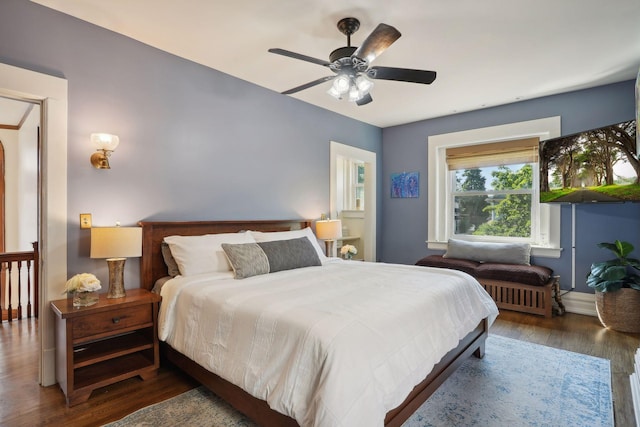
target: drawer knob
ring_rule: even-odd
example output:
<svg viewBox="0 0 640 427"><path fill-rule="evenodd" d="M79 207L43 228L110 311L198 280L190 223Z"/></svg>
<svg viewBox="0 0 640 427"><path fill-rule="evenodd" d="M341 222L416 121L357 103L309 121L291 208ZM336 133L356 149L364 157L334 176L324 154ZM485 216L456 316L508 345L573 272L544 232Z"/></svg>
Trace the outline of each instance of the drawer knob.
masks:
<svg viewBox="0 0 640 427"><path fill-rule="evenodd" d="M114 317L113 319L112 317L112 321L115 325L116 324L120 322L120 317Z"/></svg>

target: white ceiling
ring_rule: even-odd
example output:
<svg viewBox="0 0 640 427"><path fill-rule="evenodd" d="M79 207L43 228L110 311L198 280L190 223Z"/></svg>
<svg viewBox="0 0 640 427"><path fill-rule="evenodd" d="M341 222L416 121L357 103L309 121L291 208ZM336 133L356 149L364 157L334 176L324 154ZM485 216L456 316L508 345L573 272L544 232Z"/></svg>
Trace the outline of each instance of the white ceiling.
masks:
<svg viewBox="0 0 640 427"><path fill-rule="evenodd" d="M371 92L374 101L366 106L335 100L326 93L330 82L291 95L308 103L381 127L385 127L636 78L640 64L640 0L455 0L319 0L315 1L287 0L31 0L36 2L258 85L280 92L333 73L322 66L269 53L267 49L277 47L328 61L330 51L346 45L346 37L335 28L339 19L352 15L362 22L359 31L352 36L352 45L358 46L379 22L397 27L403 36L375 60L374 65L438 71L437 79L430 85L377 80Z"/></svg>
<svg viewBox="0 0 640 427"><path fill-rule="evenodd" d="M0 97L0 129L12 129L14 130L20 127L33 106L31 103Z"/></svg>

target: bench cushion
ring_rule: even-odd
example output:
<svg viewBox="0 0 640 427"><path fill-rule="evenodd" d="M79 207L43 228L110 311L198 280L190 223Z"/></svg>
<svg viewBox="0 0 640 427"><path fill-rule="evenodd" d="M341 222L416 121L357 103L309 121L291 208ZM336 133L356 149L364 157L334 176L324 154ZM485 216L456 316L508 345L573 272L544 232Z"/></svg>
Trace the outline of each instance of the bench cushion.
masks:
<svg viewBox="0 0 640 427"><path fill-rule="evenodd" d="M476 268L474 276L478 279L485 279L498 280L521 283L536 286L542 286L548 283L553 271L547 267L534 265L499 264L497 263L485 263Z"/></svg>
<svg viewBox="0 0 640 427"><path fill-rule="evenodd" d="M425 257L416 262L416 265L430 267L447 268L462 271L473 276L477 267L481 265L480 262L463 259L451 258L445 258L440 255L431 255L426 257Z"/></svg>
<svg viewBox="0 0 640 427"><path fill-rule="evenodd" d="M477 279L499 280L537 286L542 286L548 283L553 271L547 267L534 265L505 264L497 263L481 263L464 259L450 258L445 258L440 255L431 255L418 260L415 265L432 267L447 268L463 271L473 276Z"/></svg>

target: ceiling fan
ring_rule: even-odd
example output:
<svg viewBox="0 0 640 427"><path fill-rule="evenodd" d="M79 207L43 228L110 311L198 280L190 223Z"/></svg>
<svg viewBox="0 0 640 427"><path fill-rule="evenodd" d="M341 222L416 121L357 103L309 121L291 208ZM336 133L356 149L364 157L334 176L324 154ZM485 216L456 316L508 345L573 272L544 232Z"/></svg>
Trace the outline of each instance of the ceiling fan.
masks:
<svg viewBox="0 0 640 427"><path fill-rule="evenodd" d="M400 68L369 66L373 61L401 36L400 32L395 28L381 22L366 39L360 47L351 46L351 35L359 29L360 23L358 19L351 17L340 19L337 25L338 29L347 36L347 46L339 48L331 52L328 61L278 48L268 49L269 52L317 64L331 69L335 75L320 78L310 82L282 92L282 94L292 94L328 81L334 80L328 93L338 99L347 99L354 102L358 105L364 105L371 102L372 98L369 92L373 85L371 79L390 80L426 84L430 84L436 79L436 72L432 71Z"/></svg>

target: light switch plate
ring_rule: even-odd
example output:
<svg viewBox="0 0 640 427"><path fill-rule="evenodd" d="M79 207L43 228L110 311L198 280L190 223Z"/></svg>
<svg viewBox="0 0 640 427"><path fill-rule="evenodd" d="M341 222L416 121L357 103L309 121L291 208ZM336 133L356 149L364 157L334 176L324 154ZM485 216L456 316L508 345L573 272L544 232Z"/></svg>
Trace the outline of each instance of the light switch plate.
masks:
<svg viewBox="0 0 640 427"><path fill-rule="evenodd" d="M89 213L81 213L80 216L80 228L83 229L88 229L92 227L92 215Z"/></svg>

